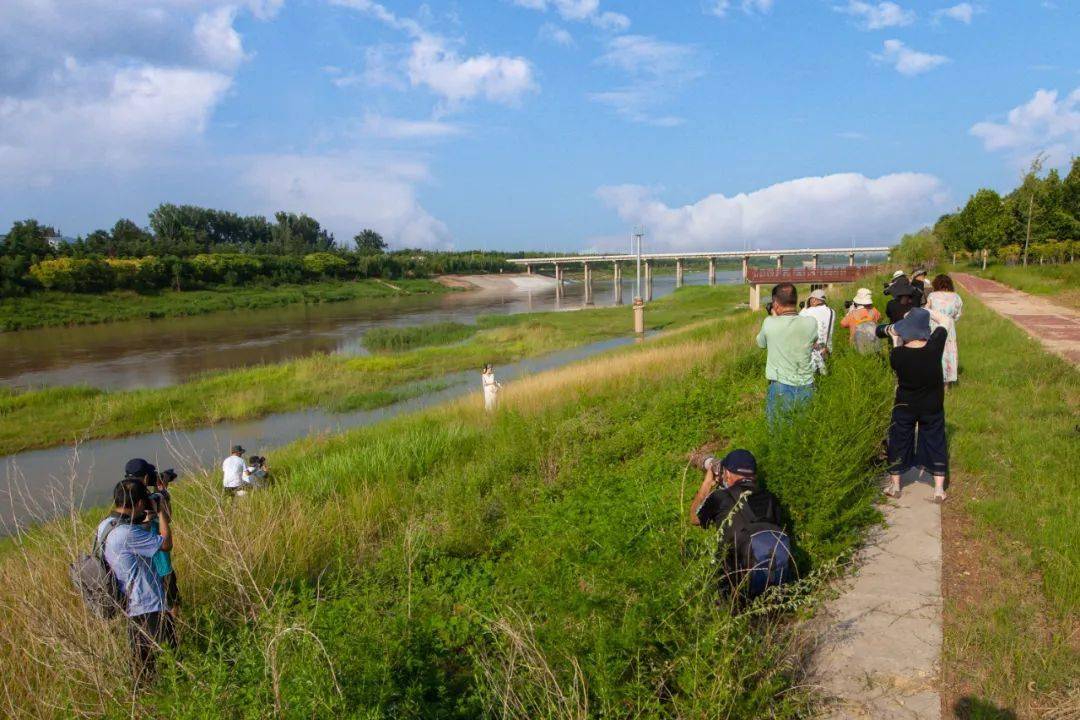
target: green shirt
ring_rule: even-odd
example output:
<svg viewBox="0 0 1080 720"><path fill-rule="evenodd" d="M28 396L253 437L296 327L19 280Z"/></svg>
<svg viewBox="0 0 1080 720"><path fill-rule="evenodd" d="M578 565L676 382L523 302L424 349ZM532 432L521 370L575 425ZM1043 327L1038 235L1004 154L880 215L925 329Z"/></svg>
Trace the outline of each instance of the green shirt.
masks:
<svg viewBox="0 0 1080 720"><path fill-rule="evenodd" d="M813 384L814 377L811 361L811 350L818 337L817 322L811 317L793 314L766 317L757 338L757 345L768 350L766 369L766 378L770 380L793 386L805 386Z"/></svg>

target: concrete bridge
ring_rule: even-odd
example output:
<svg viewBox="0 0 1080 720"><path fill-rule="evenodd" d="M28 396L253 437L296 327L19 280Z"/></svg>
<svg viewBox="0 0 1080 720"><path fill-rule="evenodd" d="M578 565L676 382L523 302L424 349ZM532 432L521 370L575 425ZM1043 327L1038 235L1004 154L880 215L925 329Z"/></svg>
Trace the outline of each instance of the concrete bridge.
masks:
<svg viewBox="0 0 1080 720"><path fill-rule="evenodd" d="M642 264L643 300L648 301L652 299L652 270L656 263L675 263L676 287L683 287L685 261L691 260L708 260L709 286L716 285L716 260L721 259L741 259L743 282L749 282L750 259L757 257L776 258L776 270L784 270L784 258L809 258L811 262L810 269L817 271L820 256L846 256L850 267L856 267L856 257L887 254L891 247L854 247L850 248L825 248L730 251L664 253L643 253L640 258ZM541 267L554 266L557 296L562 294L564 279L564 271L567 266L583 265L585 301L588 305L592 299L592 275L594 266L610 263L614 271L613 283L616 290L616 302L621 302L622 263L637 263L639 256L634 254L597 254L557 257L542 257L511 259L507 262L523 267L529 275ZM752 286L751 304L756 304L753 299L761 283L754 282ZM823 283L832 282L824 279Z"/></svg>

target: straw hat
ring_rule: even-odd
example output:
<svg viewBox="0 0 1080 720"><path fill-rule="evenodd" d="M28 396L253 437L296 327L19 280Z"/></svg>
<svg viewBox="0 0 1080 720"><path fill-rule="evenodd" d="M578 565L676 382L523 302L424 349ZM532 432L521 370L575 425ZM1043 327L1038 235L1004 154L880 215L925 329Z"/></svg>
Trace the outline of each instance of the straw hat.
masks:
<svg viewBox="0 0 1080 720"><path fill-rule="evenodd" d="M853 299L853 304L864 305L872 305L873 303L871 292L868 288L859 288Z"/></svg>

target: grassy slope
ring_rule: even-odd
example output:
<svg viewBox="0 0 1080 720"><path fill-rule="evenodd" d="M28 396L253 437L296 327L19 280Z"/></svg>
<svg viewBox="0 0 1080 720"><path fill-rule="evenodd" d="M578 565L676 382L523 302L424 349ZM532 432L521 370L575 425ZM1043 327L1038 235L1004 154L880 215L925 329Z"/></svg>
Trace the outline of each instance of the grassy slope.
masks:
<svg viewBox="0 0 1080 720"><path fill-rule="evenodd" d="M1014 709L1023 717L1036 717L1035 706L1051 704L1080 670L1076 641L1080 598L1080 448L1076 422L1080 408L1080 386L1075 368L1042 350L1036 342L965 293L965 312L958 328L961 367L960 386L947 397L954 502L945 508L947 524L953 518L968 530L955 536L957 545L945 548L946 563L964 561L951 596L946 598L945 658L954 696L972 698L971 710L964 718L1007 718L992 707Z"/></svg>
<svg viewBox="0 0 1080 720"><path fill-rule="evenodd" d="M990 265L985 272L977 267L966 270L980 276L989 278L1031 294L1047 296L1055 301L1074 309L1080 310L1080 263L1054 265L1030 265L1026 268L1019 266Z"/></svg>
<svg viewBox="0 0 1080 720"><path fill-rule="evenodd" d="M436 345L445 345L464 340L474 335L480 328L476 325L467 325L455 322L443 322L428 325L408 327L381 327L372 329L365 333L362 340L364 347L373 352L394 352Z"/></svg>
<svg viewBox="0 0 1080 720"><path fill-rule="evenodd" d="M82 439L113 437L153 431L163 426L182 428L202 426L221 421L261 417L273 413L318 406L335 412L385 406L416 392L416 383L451 372L481 367L484 362L499 364L624 334L632 328L631 309L626 307L481 318L484 328L469 341L449 347L428 347L395 354L364 357L319 355L288 362L213 373L170 388L110 392L87 388L52 388L17 394L0 392L0 455ZM650 304L646 325L652 329L690 323L718 312L717 298L724 298L728 310L736 297L741 301L742 288L724 287L714 291L694 287Z"/></svg>
<svg viewBox="0 0 1080 720"><path fill-rule="evenodd" d="M286 285L274 287L252 287L178 292L168 291L146 295L128 291L116 291L99 295L55 292L40 292L30 296L0 299L0 332L39 327L92 324L128 320L198 315L237 309L259 309L301 303L312 304L371 298L384 298L403 294L446 292L447 288L431 280L404 280L393 283L399 290L378 280L364 280L353 282L332 281L303 285Z"/></svg>
<svg viewBox="0 0 1080 720"><path fill-rule="evenodd" d="M759 318L746 312L596 360L507 386L504 410L486 417L475 399L335 437L306 441L278 454L279 485L242 503L222 504L213 478L189 481L176 495L180 531L175 559L188 603L180 663L166 663L158 693L134 708L123 691L123 637L81 624L56 543L78 547L87 528L59 523L24 540L23 551L0 559L0 660L17 671L0 674L0 702L17 704L34 692L42 715L64 716L82 708L175 718L264 717L276 705L284 717L413 718L668 717L789 718L805 711L808 691L797 687L796 639L787 626L715 606L711 559L716 536L687 526L684 512L700 476L686 467L684 453L705 441L725 438L758 452L765 481L788 508L804 570L829 567L876 517L872 467L891 394L889 375L878 358L840 353L805 421L769 435L761 419L763 354L751 346Z"/></svg>

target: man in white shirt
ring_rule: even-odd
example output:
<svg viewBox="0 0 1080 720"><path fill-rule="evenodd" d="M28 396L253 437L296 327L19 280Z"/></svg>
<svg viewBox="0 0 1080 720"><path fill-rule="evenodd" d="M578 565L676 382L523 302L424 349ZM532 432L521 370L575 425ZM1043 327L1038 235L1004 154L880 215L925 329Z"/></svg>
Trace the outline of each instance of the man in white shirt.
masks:
<svg viewBox="0 0 1080 720"><path fill-rule="evenodd" d="M811 364L815 372L822 375L827 374L825 361L832 349L832 340L835 323L835 312L827 306L825 290L817 289L810 294L806 307L800 311L800 315L810 317L817 322L818 330L818 337L811 351Z"/></svg>
<svg viewBox="0 0 1080 720"><path fill-rule="evenodd" d="M246 465L243 459L245 451L243 447L239 445L234 445L231 451L231 455L224 460L222 464L223 478L223 483L225 491L233 496L244 487L243 476Z"/></svg>

